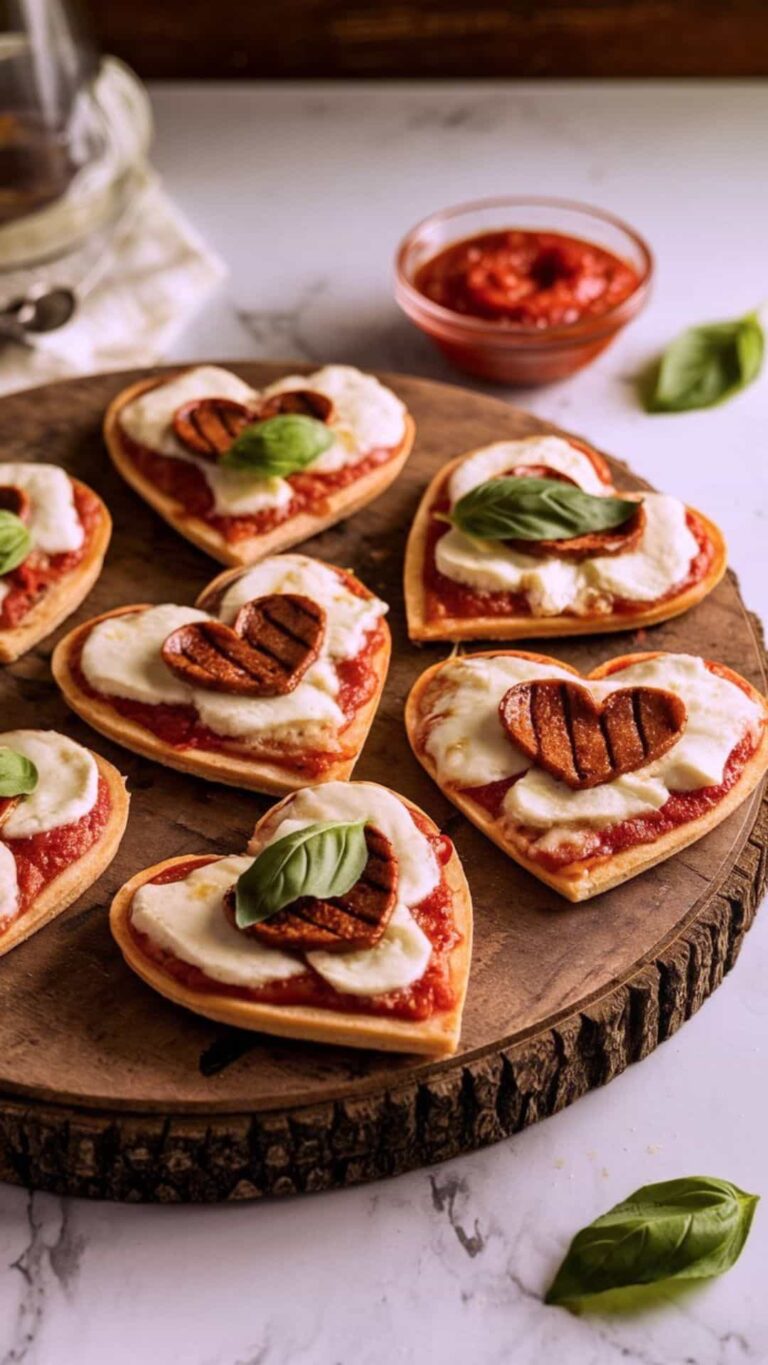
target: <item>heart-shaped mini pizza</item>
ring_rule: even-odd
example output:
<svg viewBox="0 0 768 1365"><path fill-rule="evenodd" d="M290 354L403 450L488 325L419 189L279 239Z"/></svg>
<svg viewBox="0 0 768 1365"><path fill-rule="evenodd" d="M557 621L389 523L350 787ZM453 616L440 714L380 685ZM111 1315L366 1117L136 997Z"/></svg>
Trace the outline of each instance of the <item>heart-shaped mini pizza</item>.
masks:
<svg viewBox="0 0 768 1365"><path fill-rule="evenodd" d="M401 400L374 377L349 366L329 365L308 376L289 375L258 392L225 368L205 365L168 377L152 378L130 386L116 397L105 414L105 437L113 461L127 482L179 532L223 564L243 566L306 540L376 498L400 472L413 444L414 424Z"/></svg>
<svg viewBox="0 0 768 1365"><path fill-rule="evenodd" d="M711 521L673 497L655 492L616 494L608 464L598 453L572 438L545 435L494 443L448 463L431 482L418 509L409 538L405 564L405 590L409 635L415 640L520 639L625 630L664 621L694 606L718 583L726 568L726 548L721 532Z"/></svg>
<svg viewBox="0 0 768 1365"><path fill-rule="evenodd" d="M5 954L63 911L96 881L114 857L126 826L129 802L123 778L108 761L60 733L45 730L21 729L0 734L0 955Z"/></svg>
<svg viewBox="0 0 768 1365"><path fill-rule="evenodd" d="M375 714L388 669L392 639L383 617L387 609L352 573L299 554L275 555L254 566L221 574L203 592L196 607L172 605L122 607L79 626L59 643L52 659L53 673L69 705L100 732L138 753L185 772L251 790L280 794L311 783L320 783L350 776Z"/></svg>
<svg viewBox="0 0 768 1365"><path fill-rule="evenodd" d="M199 1014L241 1028L313 1041L438 1056L453 1053L458 1043L471 954L472 916L470 893L454 846L424 813L406 799L378 784L336 782L295 792L273 807L258 823L245 856L178 856L138 873L117 894L110 914L111 929L129 966L162 995Z"/></svg>
<svg viewBox="0 0 768 1365"><path fill-rule="evenodd" d="M746 680L725 666L695 656L657 652L620 656L583 678L576 670L543 655L504 650L452 658L427 670L416 683L406 705L406 723L411 746L422 765L464 814L518 863L571 901L581 901L619 884L700 838L732 812L753 790L768 767L768 703Z"/></svg>
<svg viewBox="0 0 768 1365"><path fill-rule="evenodd" d="M89 488L57 466L41 463L5 462L0 473L0 662L13 662L51 632L79 606L99 576L111 533L111 520L103 501Z"/></svg>

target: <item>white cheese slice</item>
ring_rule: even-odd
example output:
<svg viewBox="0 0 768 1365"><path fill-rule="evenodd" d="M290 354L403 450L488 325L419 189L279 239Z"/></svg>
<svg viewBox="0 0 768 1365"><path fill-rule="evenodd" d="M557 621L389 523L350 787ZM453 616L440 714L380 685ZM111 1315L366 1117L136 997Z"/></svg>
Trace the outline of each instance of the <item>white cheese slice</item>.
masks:
<svg viewBox="0 0 768 1365"><path fill-rule="evenodd" d="M361 782L330 782L315 788L305 788L290 797L259 834L259 850L287 834L312 823L331 820L355 821L366 817L391 841L399 866L398 898L408 908L416 906L429 895L440 882L440 870L430 842L415 824L406 806L392 793L376 784Z"/></svg>
<svg viewBox="0 0 768 1365"><path fill-rule="evenodd" d="M456 658L445 665L423 702L422 719L425 723L425 748L436 765L439 781L463 787L477 786L516 775L529 767L529 760L508 741L498 715L499 702L509 688L519 683L539 678L573 679L573 675L556 667L545 667L535 661L502 655L492 658Z"/></svg>
<svg viewBox="0 0 768 1365"><path fill-rule="evenodd" d="M317 951L307 953L307 961L336 991L367 996L383 994L408 987L423 976L431 957L432 945L407 908L398 904L379 943L372 948L344 953Z"/></svg>
<svg viewBox="0 0 768 1365"><path fill-rule="evenodd" d="M373 450L397 446L404 437L406 409L396 395L373 376L362 372L354 367L341 365L328 365L308 376L287 376L265 389L266 396L294 389L314 390L333 401L335 411L329 424L334 433L334 443L312 463L312 472L329 472L357 462Z"/></svg>
<svg viewBox="0 0 768 1365"><path fill-rule="evenodd" d="M454 471L449 481L448 490L452 505L477 486L520 465L544 465L570 477L584 490L597 496L612 491L599 477L594 465L586 453L563 438L550 435L540 435L517 440L500 441L481 448L466 457Z"/></svg>
<svg viewBox="0 0 768 1365"><path fill-rule="evenodd" d="M246 471L229 470L197 457L178 441L172 429L172 418L177 409L186 402L207 397L223 397L247 404L257 398L255 391L229 371L215 366L201 366L188 371L176 378L147 391L122 408L119 424L130 439L154 451L195 465L203 474L214 496L214 511L221 515L248 515L267 509L285 506L292 498L291 485L282 478L256 479Z"/></svg>
<svg viewBox="0 0 768 1365"><path fill-rule="evenodd" d="M78 550L83 545L84 531L76 510L72 483L65 471L55 465L18 462L4 462L0 467L0 483L20 487L29 496L30 506L27 527L31 536L34 548L51 555Z"/></svg>
<svg viewBox="0 0 768 1365"><path fill-rule="evenodd" d="M653 601L686 578L699 546L687 524L685 504L664 494L645 494L646 525L638 549L614 556L602 556L577 562L529 556L499 542L478 542L454 528L438 540L435 553L436 566L443 575L483 592L525 592L534 615L561 614L566 608L578 614L607 608L609 595L636 601Z"/></svg>
<svg viewBox="0 0 768 1365"><path fill-rule="evenodd" d="M195 608L171 605L162 605L146 610L108 618L94 626L88 635L82 652L81 665L84 675L93 688L105 694L143 703L191 704L192 689L175 676L163 662L160 651L163 643L169 634L182 625L207 619L207 614Z"/></svg>
<svg viewBox="0 0 768 1365"><path fill-rule="evenodd" d="M2 827L2 839L26 838L73 823L87 815L96 803L98 792L98 768L93 756L87 749L57 732L37 730L16 730L0 734L0 744L24 755L34 763L38 771L38 783L34 791L15 806Z"/></svg>
<svg viewBox="0 0 768 1365"><path fill-rule="evenodd" d="M18 879L15 859L11 851L6 844L0 842L0 933L17 916L19 905Z"/></svg>
<svg viewBox="0 0 768 1365"><path fill-rule="evenodd" d="M575 791L534 765L509 741L498 717L498 705L508 687L534 678L569 677L565 672L512 657L459 659L447 665L424 704L425 746L437 765L439 780L463 786L478 786L508 776L519 777L504 798L504 818L545 831L559 825L564 840L572 828L582 825L609 826L662 807L671 793L720 784L729 754L747 733L754 733L762 720L762 709L736 685L708 669L699 657L684 655L663 655L621 670L605 681L584 684L598 700L619 688L643 685L658 687L677 693L686 702L687 718L684 733L674 746L655 763L595 788Z"/></svg>
<svg viewBox="0 0 768 1365"><path fill-rule="evenodd" d="M306 973L306 966L300 959L263 944L233 927L223 913L223 896L251 864L253 858L233 856L218 860L192 872L184 880L163 884L146 884L137 891L132 903L131 918L134 928L148 937L156 946L171 952L183 961L198 968L214 980L231 985L254 988Z"/></svg>
<svg viewBox="0 0 768 1365"><path fill-rule="evenodd" d="M222 737L249 741L263 738L288 739L295 748L321 743L344 722L344 715L336 700L340 683L333 663L326 657L319 658L308 670L296 688L284 696L251 698L190 687L168 669L161 657L161 645L173 630L188 623L210 619L206 613L194 608L164 605L104 620L91 630L82 652L81 665L86 678L93 688L106 695L152 704L184 704L194 706L202 723Z"/></svg>
<svg viewBox="0 0 768 1365"><path fill-rule="evenodd" d="M267 558L235 579L222 598L218 613L221 619L231 625L242 606L255 598L273 593L291 593L307 596L326 611L326 630L321 649L322 653L339 660L356 657L364 645L366 635L375 628L379 620L388 610L387 604L377 598L363 598L352 592L334 569L318 560L299 554L285 554Z"/></svg>

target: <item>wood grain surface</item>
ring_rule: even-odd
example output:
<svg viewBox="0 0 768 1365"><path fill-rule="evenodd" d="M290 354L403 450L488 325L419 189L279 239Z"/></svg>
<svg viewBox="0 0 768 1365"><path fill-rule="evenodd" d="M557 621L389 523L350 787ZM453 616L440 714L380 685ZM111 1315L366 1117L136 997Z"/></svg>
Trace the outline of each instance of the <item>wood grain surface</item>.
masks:
<svg viewBox="0 0 768 1365"><path fill-rule="evenodd" d="M144 77L218 78L341 77L516 77L759 76L768 73L768 10L762 0L591 0L536 0L536 4L493 0L478 6L463 0L311 0L286 0L272 5L246 0L228 0L220 7L203 0L132 0L132 4L90 0L89 7L101 47L124 58Z"/></svg>
<svg viewBox="0 0 768 1365"><path fill-rule="evenodd" d="M400 570L406 530L424 485L444 460L476 444L539 430L544 424L496 399L421 380L384 375L412 409L418 425L416 450L399 481L375 504L303 547L320 557L349 567L390 603L395 655L384 699L355 776L392 784L427 810L455 841L473 888L476 944L462 1042L457 1058L437 1064L271 1040L217 1026L179 1010L144 986L125 966L108 933L106 909L115 890L139 868L178 853L239 852L266 800L165 770L102 739L67 711L50 678L49 657L57 635L1 674L4 726L51 725L96 748L126 773L134 797L128 830L114 865L79 903L0 964L0 1175L22 1183L75 1193L129 1199L219 1199L329 1187L398 1171L492 1141L556 1110L650 1051L698 1007L732 965L765 881L765 825L759 821L760 793L708 837L658 868L585 905L571 906L513 865L447 803L412 757L402 727L402 704L416 675L446 651L407 643ZM101 581L71 623L130 602L191 601L217 570L212 561L176 535L121 482L104 454L99 432L100 416L109 399L136 374L76 380L1 400L0 437L5 458L56 460L97 489L113 512L115 534ZM583 669L639 646L700 652L719 658L763 688L762 648L730 574L709 599L686 616L644 633L555 643L552 652ZM285 366L235 363L232 368L257 385L285 371ZM619 469L619 483L641 486Z"/></svg>

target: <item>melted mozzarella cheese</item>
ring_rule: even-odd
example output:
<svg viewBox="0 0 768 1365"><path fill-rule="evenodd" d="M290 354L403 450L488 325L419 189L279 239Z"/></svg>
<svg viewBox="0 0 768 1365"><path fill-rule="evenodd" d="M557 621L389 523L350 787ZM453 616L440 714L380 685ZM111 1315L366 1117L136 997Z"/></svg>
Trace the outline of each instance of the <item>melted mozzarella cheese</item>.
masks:
<svg viewBox="0 0 768 1365"><path fill-rule="evenodd" d="M176 378L149 390L123 407L120 413L120 425L130 439L154 451L195 465L203 474L214 496L214 511L221 515L246 515L287 505L292 496L291 485L282 478L256 479L248 471L220 468L211 462L197 457L178 440L172 429L172 417L180 406L195 399L221 397L248 404L256 399L257 393L231 372L216 366L202 366L188 371Z"/></svg>
<svg viewBox="0 0 768 1365"><path fill-rule="evenodd" d="M611 596L637 601L654 601L685 578L698 551L698 544L687 524L685 505L675 498L660 494L646 494L643 499L647 521L637 549L613 556L600 556L575 562L526 555L499 542L476 541L454 527L437 542L435 554L437 568L443 575L481 591L525 593L534 615L559 614L568 609L578 614L609 609Z"/></svg>
<svg viewBox="0 0 768 1365"><path fill-rule="evenodd" d="M423 976L431 957L432 945L407 908L398 904L379 943L372 948L344 953L316 951L307 953L307 959L315 970L338 992L370 996L406 988Z"/></svg>
<svg viewBox="0 0 768 1365"><path fill-rule="evenodd" d="M0 842L0 933L17 916L19 905L18 880L15 857L6 844Z"/></svg>
<svg viewBox="0 0 768 1365"><path fill-rule="evenodd" d="M0 470L1 483L20 487L31 500L27 525L34 548L51 555L78 550L83 545L84 531L76 509L72 482L64 470L54 465L17 462L2 463Z"/></svg>
<svg viewBox="0 0 768 1365"><path fill-rule="evenodd" d="M15 806L2 826L3 839L26 838L73 823L87 815L96 803L98 792L98 768L92 753L74 741L53 731L17 730L0 734L0 744L24 755L34 763L38 772L38 782L34 791Z"/></svg>
<svg viewBox="0 0 768 1365"><path fill-rule="evenodd" d="M206 613L194 608L171 605L162 605L145 610L108 618L94 626L88 635L81 655L81 666L86 679L96 690L109 695L148 704L190 704L193 690L168 670L161 656L161 647L168 635L180 626L208 619Z"/></svg>
<svg viewBox="0 0 768 1365"><path fill-rule="evenodd" d="M333 663L324 656L311 665L295 690L282 696L253 698L190 687L169 670L161 657L161 647L168 635L182 624L210 619L205 612L193 608L164 605L99 622L88 635L81 657L81 666L88 683L103 694L150 704L184 704L194 706L202 723L223 738L242 739L245 743L266 736L289 740L294 747L324 742L344 721L344 715L336 700L340 683Z"/></svg>
<svg viewBox="0 0 768 1365"><path fill-rule="evenodd" d="M239 576L229 586L221 601L218 614L226 623L231 624L242 606L257 597L275 593L292 593L307 596L326 611L326 630L321 652L335 659L354 658L362 649L366 636L388 610L388 605L376 598L363 598L352 592L335 570L319 561L300 554L286 554L268 558Z"/></svg>
<svg viewBox="0 0 768 1365"><path fill-rule="evenodd" d="M374 948L339 954L316 951L306 954L306 963L339 992L370 996L406 988L422 977L431 959L432 945L409 911L439 883L440 871L429 841L415 825L408 811L394 794L372 784L330 783L319 789L305 789L292 796L259 835L257 852L278 839L309 824L328 819L356 820L365 814L391 840L399 863L398 904L381 940ZM134 897L131 909L132 925L159 946L225 984L254 987L305 973L305 959L263 944L234 928L223 913L223 896L253 861L252 857L228 857L191 872L182 882L143 885Z"/></svg>
<svg viewBox="0 0 768 1365"><path fill-rule="evenodd" d="M157 946L171 952L183 961L198 968L214 980L231 985L253 988L304 974L307 969L300 959L263 944L233 927L224 914L222 897L254 860L247 857L227 857L195 870L182 880L164 884L145 884L134 895L131 910L132 925Z"/></svg>
<svg viewBox="0 0 768 1365"><path fill-rule="evenodd" d="M373 783L357 782L330 782L316 788L305 788L290 797L258 833L258 851L285 835L312 823L332 820L353 821L365 818L375 824L392 844L399 866L398 899L409 908L417 905L435 889L440 879L440 870L429 840L415 824L406 806L390 791Z"/></svg>
<svg viewBox="0 0 768 1365"><path fill-rule="evenodd" d="M328 365L308 376L287 376L265 389L265 396L296 389L313 390L329 398L334 403L334 413L329 424L334 433L334 443L312 463L312 471L330 472L356 462L374 450L397 446L404 437L406 409L400 400L374 377L350 366Z"/></svg>
<svg viewBox="0 0 768 1365"><path fill-rule="evenodd" d="M497 442L482 448L467 456L454 471L449 481L448 490L452 505L477 486L520 465L544 465L571 478L584 490L596 496L611 490L599 477L593 463L587 454L563 438L550 435L541 435L523 439Z"/></svg>
<svg viewBox="0 0 768 1365"><path fill-rule="evenodd" d="M535 678L568 677L567 673L513 657L462 659L448 664L424 704L425 745L437 766L439 779L461 786L481 785L511 775L519 778L504 796L504 819L547 831L560 826L562 840L578 825L609 826L662 807L671 793L720 784L729 755L746 733L755 733L763 717L762 708L736 685L708 669L700 658L686 655L664 655L621 669L605 681L583 683L597 700L624 686L654 686L679 694L687 705L686 727L676 744L654 763L594 788L575 790L534 765L509 740L498 717L498 705L509 686Z"/></svg>
<svg viewBox="0 0 768 1365"><path fill-rule="evenodd" d="M436 764L439 781L462 787L478 786L519 774L529 766L529 760L507 740L498 715L499 703L508 689L518 683L540 678L573 679L573 675L554 667L547 668L532 660L500 655L492 658L456 658L443 667L422 702L422 720L425 724L425 749Z"/></svg>
<svg viewBox="0 0 768 1365"><path fill-rule="evenodd" d="M214 496L214 511L221 515L246 515L272 508L286 507L293 495L291 484L283 478L257 479L246 470L228 470L196 456L175 438L171 421L177 408L186 402L205 397L226 397L245 404L253 404L259 395L231 372L216 366L200 366L146 392L122 408L119 421L130 439L162 454L192 463L202 472ZM374 378L348 366L327 366L308 377L288 376L265 390L265 396L290 389L311 388L328 396L334 402L335 414L330 425L334 432L334 443L310 466L314 472L331 471L357 462L373 449L398 445L405 431L405 409L397 398Z"/></svg>

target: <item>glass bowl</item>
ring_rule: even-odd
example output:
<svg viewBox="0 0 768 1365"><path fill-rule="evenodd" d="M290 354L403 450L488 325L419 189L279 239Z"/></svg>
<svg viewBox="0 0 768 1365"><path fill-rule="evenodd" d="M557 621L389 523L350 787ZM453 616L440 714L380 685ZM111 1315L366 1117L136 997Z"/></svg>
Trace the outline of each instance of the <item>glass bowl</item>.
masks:
<svg viewBox="0 0 768 1365"><path fill-rule="evenodd" d="M652 252L640 235L613 215L577 202L539 197L505 196L456 206L433 214L415 226L402 241L396 255L395 299L406 314L438 347L454 366L483 379L514 386L537 386L563 379L593 361L640 310L648 297L653 268ZM511 229L555 232L600 246L632 265L639 279L631 295L601 315L587 315L572 323L540 327L465 315L430 300L414 286L419 269L447 246L483 233Z"/></svg>

